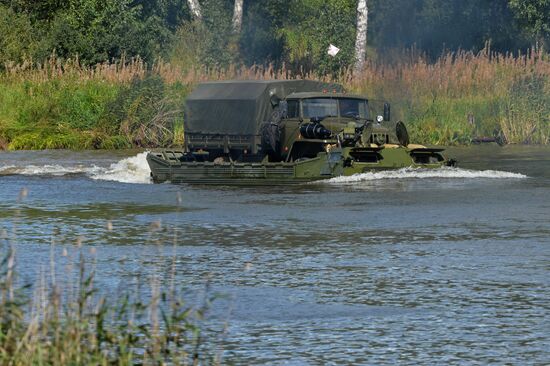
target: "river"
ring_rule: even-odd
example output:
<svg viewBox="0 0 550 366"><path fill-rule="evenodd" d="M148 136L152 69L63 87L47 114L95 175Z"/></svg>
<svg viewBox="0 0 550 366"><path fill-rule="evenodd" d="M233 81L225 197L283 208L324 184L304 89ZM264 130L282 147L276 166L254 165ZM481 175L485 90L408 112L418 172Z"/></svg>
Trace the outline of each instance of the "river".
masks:
<svg viewBox="0 0 550 366"><path fill-rule="evenodd" d="M364 175L295 187L204 187L150 183L144 152L66 151L0 152L0 231L16 245L18 269L28 281L37 281L41 270L50 266L50 251L73 252L77 240L96 251L99 286L107 293L126 287L138 272L165 279L174 257L176 279L193 297L209 277L213 290L224 295L211 309L212 328L226 322L228 329L216 342L223 348L224 358L237 364L380 364L549 364L550 356L550 148L478 146L450 149L448 155L457 157L461 168L432 171L404 170ZM63 278L62 267L56 276Z"/></svg>

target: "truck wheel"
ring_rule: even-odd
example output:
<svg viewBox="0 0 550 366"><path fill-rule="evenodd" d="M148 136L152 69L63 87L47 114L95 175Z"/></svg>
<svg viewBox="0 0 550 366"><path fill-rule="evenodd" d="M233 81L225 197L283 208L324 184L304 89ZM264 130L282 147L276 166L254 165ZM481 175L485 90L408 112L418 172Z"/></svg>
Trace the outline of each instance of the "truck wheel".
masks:
<svg viewBox="0 0 550 366"><path fill-rule="evenodd" d="M396 135L398 140L401 145L405 147L409 145L409 135L405 125L402 121L398 121L396 125Z"/></svg>

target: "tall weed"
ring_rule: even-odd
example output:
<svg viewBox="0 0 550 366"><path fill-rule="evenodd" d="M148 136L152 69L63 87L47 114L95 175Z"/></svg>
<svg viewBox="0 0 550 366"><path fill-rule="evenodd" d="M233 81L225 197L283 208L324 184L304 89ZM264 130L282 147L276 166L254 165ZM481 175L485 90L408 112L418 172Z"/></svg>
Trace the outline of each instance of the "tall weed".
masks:
<svg viewBox="0 0 550 366"><path fill-rule="evenodd" d="M96 282L95 249L88 250L78 242L74 249L65 249L62 260L64 264L64 278L57 279L55 274L56 260L53 247L49 272L42 269L35 283L26 283L17 277L16 244L8 242L1 246L0 271L0 365L135 365L196 365L221 364L221 354L214 356L201 337L201 325L210 303L216 297L206 289L204 306L190 306L182 296L183 290L176 286L173 278L164 286L159 278L153 276L149 289L144 290L144 284L136 283L114 296L104 293Z"/></svg>
<svg viewBox="0 0 550 366"><path fill-rule="evenodd" d="M435 144L467 144L477 137L498 136L511 143L546 144L550 142L550 57L538 48L521 55L492 53L488 47L479 53L463 51L442 55L435 63L414 52L404 54L392 62L368 61L363 73L355 73L345 69L333 76L305 74L288 69L283 65L279 68L254 66L248 67L233 65L222 69L199 67L179 62L172 64L159 60L150 66L139 59L124 60L87 67L80 65L78 59L62 61L53 56L41 65L30 61L19 64L7 64L0 78L0 140L11 148L25 148L26 143L13 141L19 136L14 131L25 133L47 128L60 130L59 136L80 134L87 143L66 138L64 143L52 144L67 147L90 147L102 148L136 146L167 146L181 143L182 135L180 127L185 96L200 82L211 80L244 79L282 79L305 78L340 82L351 92L363 94L372 99L384 99L393 103L394 118L405 120L409 127L413 141Z"/></svg>

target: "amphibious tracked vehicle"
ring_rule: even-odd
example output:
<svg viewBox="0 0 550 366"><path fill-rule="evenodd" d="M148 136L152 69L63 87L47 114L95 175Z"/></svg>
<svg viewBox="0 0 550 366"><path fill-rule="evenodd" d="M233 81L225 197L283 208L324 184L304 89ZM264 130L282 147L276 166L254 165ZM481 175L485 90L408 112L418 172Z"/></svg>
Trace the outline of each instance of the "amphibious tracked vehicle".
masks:
<svg viewBox="0 0 550 366"><path fill-rule="evenodd" d="M392 121L389 103L380 103L378 112L373 103L363 96L347 94L341 85L306 80L266 81L226 81L201 83L186 99L184 125L185 142L182 149L165 149L149 153L147 159L154 182L255 185L262 184L293 184L367 172L407 167L424 168L436 168L455 165L455 161L444 156L441 148L430 148L410 143L406 127L402 121Z"/></svg>

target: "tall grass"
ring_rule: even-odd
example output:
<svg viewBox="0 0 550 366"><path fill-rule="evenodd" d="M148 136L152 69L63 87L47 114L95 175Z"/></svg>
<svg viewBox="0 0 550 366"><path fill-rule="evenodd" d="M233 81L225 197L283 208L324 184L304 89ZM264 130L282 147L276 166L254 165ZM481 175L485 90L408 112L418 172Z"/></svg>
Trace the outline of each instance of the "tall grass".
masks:
<svg viewBox="0 0 550 366"><path fill-rule="evenodd" d="M112 148L134 146L164 146L181 143L182 110L185 97L197 83L208 80L245 79L293 79L297 75L287 68L230 66L226 69L186 68L159 61L149 66L135 59L84 67L76 60L63 61L53 57L43 64L28 62L19 65L7 64L0 79L0 146L12 148L54 148L59 147ZM392 102L394 117L407 122L414 141L435 144L469 144L475 137L496 136L508 143L548 144L550 140L550 60L548 54L536 49L522 55L493 53L487 48L476 54L464 51L442 55L436 62L430 63L420 55L404 54L393 62L368 62L364 72L357 74L344 70L337 76L299 75L303 78L327 80L343 83L349 91Z"/></svg>
<svg viewBox="0 0 550 366"><path fill-rule="evenodd" d="M7 365L177 365L205 365L221 363L221 351L212 352L213 348L205 343L205 336L201 330L204 318L214 297L207 287L202 305L192 306L186 302L175 280L175 254L171 268L158 268L158 272L167 271L169 280L163 285L160 277L153 275L149 283L141 283L139 278L115 294L106 293L96 281L96 267L95 250L85 248L79 239L74 247L63 250L62 258L56 257L55 242L53 238L49 269L42 268L38 279L33 283L27 283L18 275L15 234L8 239L4 232L0 246L0 365ZM63 264L63 278L56 278L59 272L56 268L61 260ZM151 230L160 229L158 224L152 224Z"/></svg>
<svg viewBox="0 0 550 366"><path fill-rule="evenodd" d="M423 142L444 144L467 143L474 137L501 133L506 142L547 144L550 140L550 57L541 50L532 50L525 55L500 54L492 52L487 48L478 54L464 51L444 55L434 63L429 63L420 57L383 65L370 63L364 73L356 76L345 75L345 83L352 89L373 96L387 99L393 102L398 116L409 123L415 137Z"/></svg>

